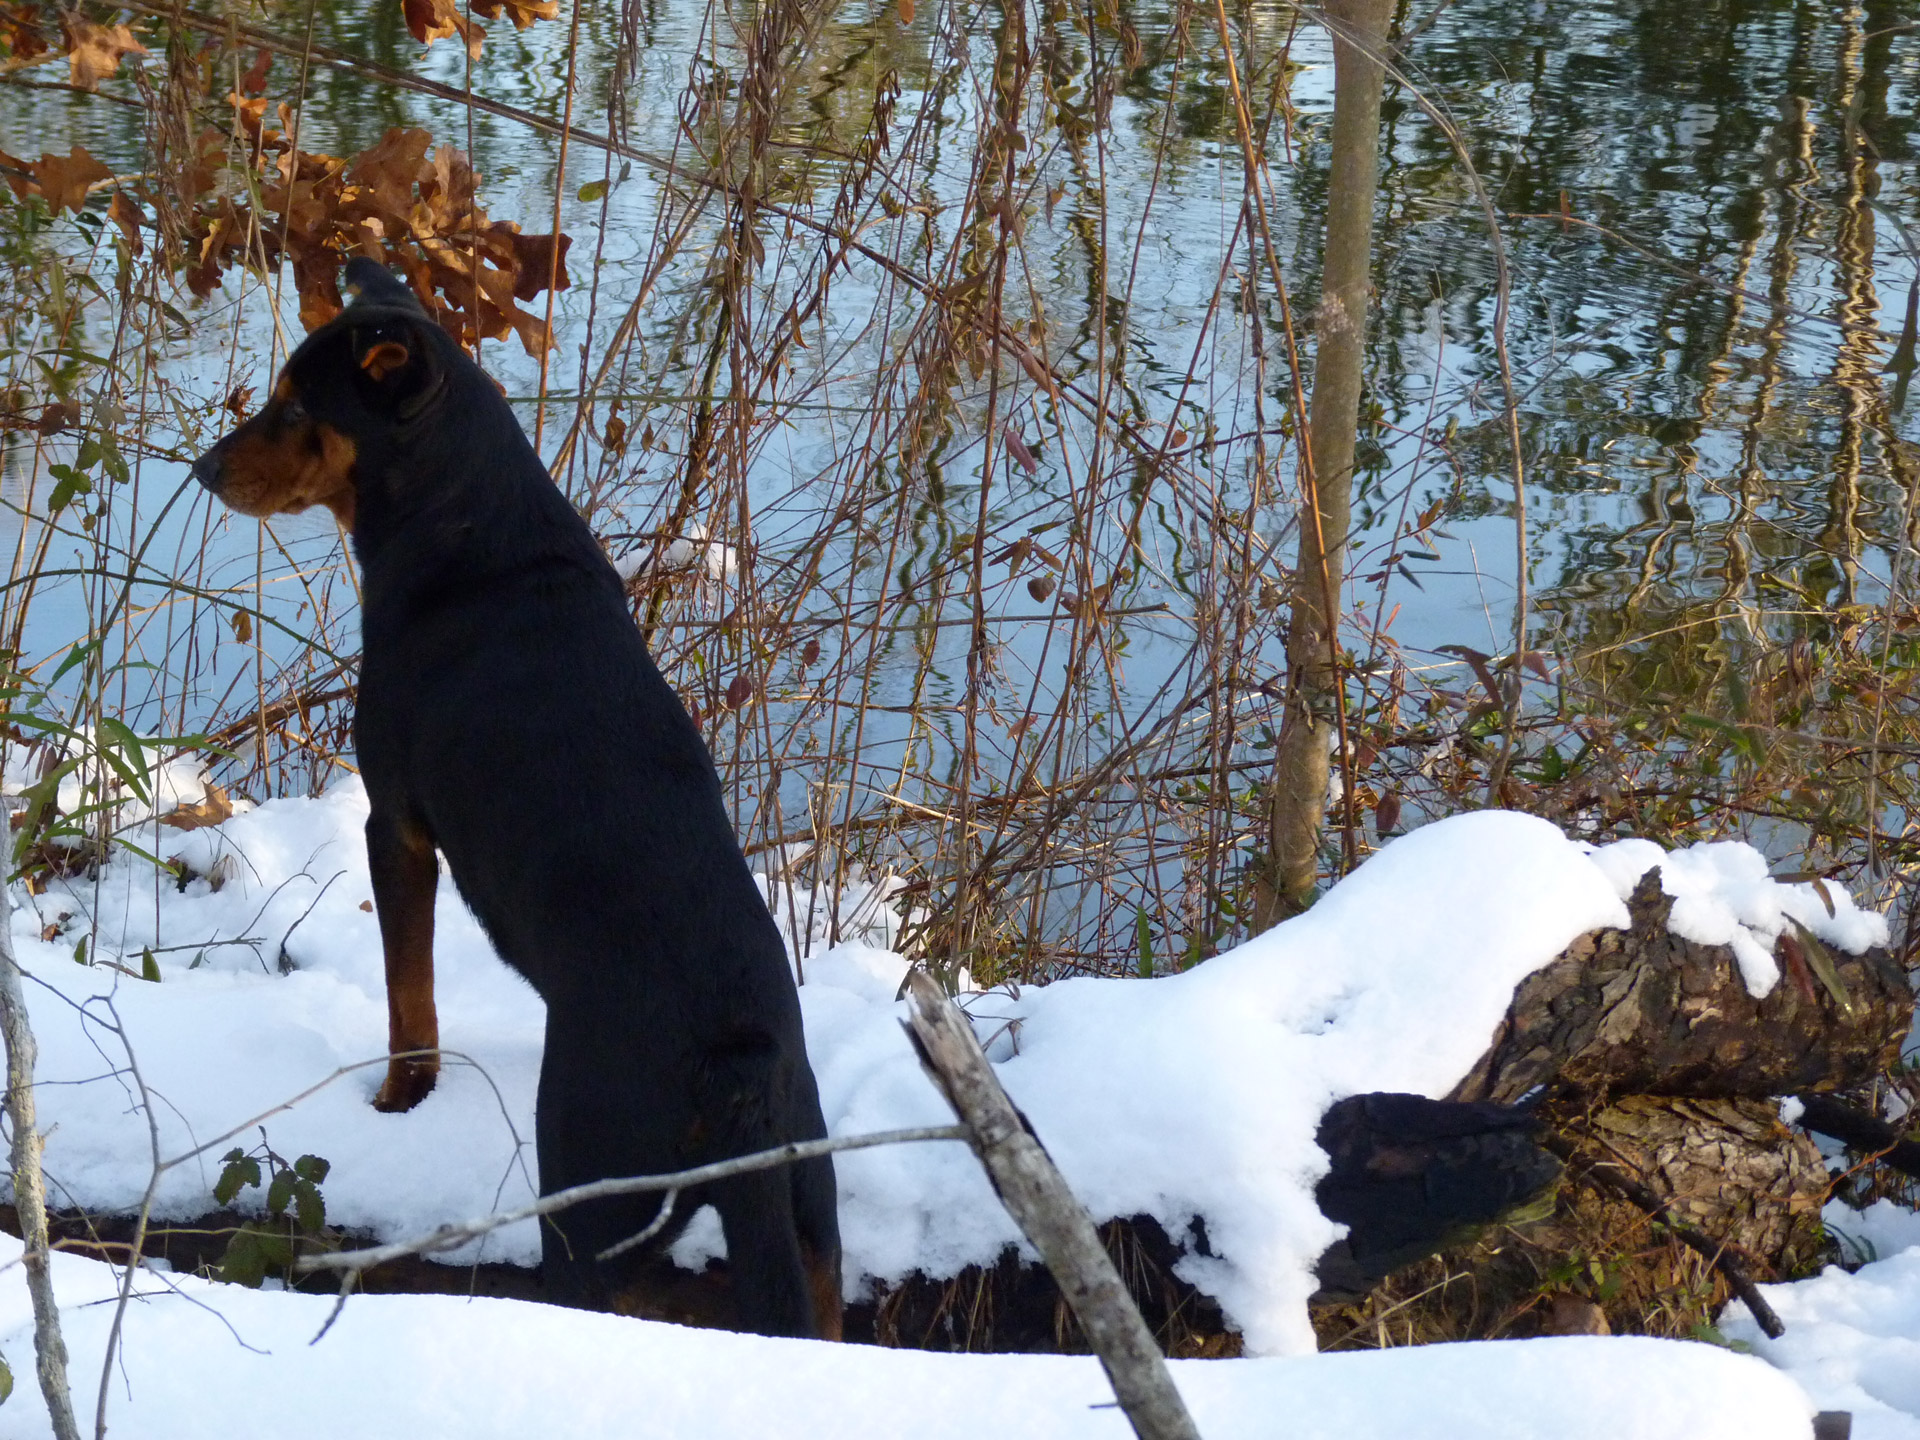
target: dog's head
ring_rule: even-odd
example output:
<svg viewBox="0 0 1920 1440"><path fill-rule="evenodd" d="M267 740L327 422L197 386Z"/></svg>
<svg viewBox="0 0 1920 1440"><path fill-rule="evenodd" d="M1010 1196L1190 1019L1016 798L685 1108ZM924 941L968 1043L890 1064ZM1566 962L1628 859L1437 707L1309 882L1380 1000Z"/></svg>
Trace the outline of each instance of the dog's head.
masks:
<svg viewBox="0 0 1920 1440"><path fill-rule="evenodd" d="M308 337L289 359L262 410L220 440L192 465L194 477L234 510L256 517L298 512L323 503L350 529L356 509L356 467L369 453L384 453L403 443L439 405L447 382L449 342L398 279L371 260L356 257L346 265L344 281L352 300L338 317Z"/></svg>

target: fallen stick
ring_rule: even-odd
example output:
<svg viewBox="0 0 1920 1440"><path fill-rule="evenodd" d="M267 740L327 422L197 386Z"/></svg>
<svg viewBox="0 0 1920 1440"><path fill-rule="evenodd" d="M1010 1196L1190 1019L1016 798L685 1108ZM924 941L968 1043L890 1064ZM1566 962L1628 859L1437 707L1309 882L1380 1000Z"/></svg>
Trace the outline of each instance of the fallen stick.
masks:
<svg viewBox="0 0 1920 1440"><path fill-rule="evenodd" d="M1108 1375L1117 1400L1140 1440L1199 1440L1199 1434L1170 1375L1161 1352L1119 1276L1088 1215L997 1080L969 1024L926 971L915 970L909 978L910 1019L906 1027L925 1068L971 1133L970 1141L1003 1204L1039 1252Z"/></svg>
<svg viewBox="0 0 1920 1440"><path fill-rule="evenodd" d="M293 1267L298 1274L340 1270L350 1276L405 1256L424 1255L458 1246L512 1223L558 1212L585 1201L641 1193L676 1192L740 1174L769 1169L836 1152L898 1143L970 1139L967 1126L952 1125L907 1129L794 1143L725 1161L667 1174L606 1179L559 1190L521 1207L462 1222L449 1223L414 1239L358 1250L310 1254L297 1258ZM623 1241L608 1252L615 1253L629 1247ZM650 1226L639 1237L644 1240L655 1227Z"/></svg>

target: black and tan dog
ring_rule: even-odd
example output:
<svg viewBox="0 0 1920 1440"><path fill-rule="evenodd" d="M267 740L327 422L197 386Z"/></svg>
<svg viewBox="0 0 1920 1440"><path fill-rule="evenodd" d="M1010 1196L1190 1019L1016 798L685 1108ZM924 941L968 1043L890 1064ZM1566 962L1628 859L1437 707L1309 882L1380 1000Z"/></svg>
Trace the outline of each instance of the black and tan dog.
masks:
<svg viewBox="0 0 1920 1440"><path fill-rule="evenodd" d="M363 573L363 660L354 733L371 808L366 842L386 961L392 1058L376 1106L406 1111L430 1092L438 1070L431 944L438 851L502 957L531 982L548 1006L535 1135L543 1192L613 1176L665 1172L825 1134L784 947L734 839L712 762L692 721L650 660L612 566L544 468L497 389L386 270L359 258L345 268L353 303L294 352L264 408L195 463L196 478L235 510L261 517L325 504L349 530ZM730 1179L679 1201L678 1220L710 1201L721 1215L740 1325L762 1333L838 1338L840 1249L830 1160ZM659 1198L636 1195L562 1211L544 1231L543 1274L553 1299L596 1308L615 1306L640 1257L595 1258L654 1219Z"/></svg>

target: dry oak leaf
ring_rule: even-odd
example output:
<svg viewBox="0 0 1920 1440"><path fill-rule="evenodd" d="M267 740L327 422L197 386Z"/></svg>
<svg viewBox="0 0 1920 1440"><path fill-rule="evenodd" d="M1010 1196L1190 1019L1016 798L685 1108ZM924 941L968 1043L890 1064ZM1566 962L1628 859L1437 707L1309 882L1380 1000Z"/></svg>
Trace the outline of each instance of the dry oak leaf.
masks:
<svg viewBox="0 0 1920 1440"><path fill-rule="evenodd" d="M140 228L143 222L143 217L138 205L129 198L124 190L117 189L109 203L108 216L120 230L132 254L136 256L142 254L144 246Z"/></svg>
<svg viewBox="0 0 1920 1440"><path fill-rule="evenodd" d="M462 14L459 0L402 0L403 14L410 33L423 45L430 45L438 39L461 34L470 58L479 59L486 31L484 27L470 21ZM478 4L473 9L486 13Z"/></svg>
<svg viewBox="0 0 1920 1440"><path fill-rule="evenodd" d="M78 19L63 19L69 48L70 80L75 88L90 91L95 89L100 79L115 74L123 56L148 54L146 48L135 40L129 27L124 24L110 27Z"/></svg>
<svg viewBox="0 0 1920 1440"><path fill-rule="evenodd" d="M557 18L559 11L558 0L473 0L472 11L489 20L499 19L503 11L519 31L524 30L537 20L548 20Z"/></svg>
<svg viewBox="0 0 1920 1440"><path fill-rule="evenodd" d="M6 167L8 184L16 196L41 195L56 214L63 208L77 212L82 208L91 185L97 181L111 178L112 172L76 143L65 158L46 151L39 162L31 162L0 152L0 164Z"/></svg>
<svg viewBox="0 0 1920 1440"><path fill-rule="evenodd" d="M7 51L7 69L24 65L42 56L52 58L49 45L40 28L41 15L39 5L0 6L0 38L5 40Z"/></svg>
<svg viewBox="0 0 1920 1440"><path fill-rule="evenodd" d="M194 805L183 804L158 818L161 825L181 830L190 830L217 825L232 817L233 809L229 796L223 788L208 784L202 800Z"/></svg>

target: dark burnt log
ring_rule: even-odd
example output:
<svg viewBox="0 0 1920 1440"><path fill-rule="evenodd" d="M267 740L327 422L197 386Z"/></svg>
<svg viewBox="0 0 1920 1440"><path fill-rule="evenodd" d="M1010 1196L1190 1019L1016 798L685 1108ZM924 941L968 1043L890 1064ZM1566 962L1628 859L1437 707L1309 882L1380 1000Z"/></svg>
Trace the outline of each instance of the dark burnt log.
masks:
<svg viewBox="0 0 1920 1440"><path fill-rule="evenodd" d="M1591 1097L1639 1094L1715 1098L1756 1098L1859 1085L1892 1064L1913 1021L1914 998L1905 971L1883 948L1855 956L1821 946L1837 985L1812 980L1801 941L1783 939L1775 951L1783 976L1764 999L1749 995L1731 949L1686 941L1667 930L1673 900L1662 893L1657 867L1643 876L1629 903L1631 929L1590 932L1521 984L1489 1048L1449 1098L1514 1102L1540 1086Z"/></svg>
<svg viewBox="0 0 1920 1440"><path fill-rule="evenodd" d="M1548 1193L1559 1179L1562 1164L1540 1145L1543 1127L1531 1109L1496 1104L1435 1101L1414 1094L1374 1093L1345 1098L1327 1110L1315 1138L1331 1160L1330 1172L1316 1186L1315 1200L1324 1215L1349 1227L1348 1234L1322 1254L1315 1267L1321 1300L1362 1295L1396 1270L1468 1241L1489 1225L1520 1212Z"/></svg>
<svg viewBox="0 0 1920 1440"><path fill-rule="evenodd" d="M1866 1111L1826 1095L1804 1094L1798 1097L1803 1110L1797 1122L1802 1128L1839 1140L1853 1151L1874 1157L1877 1162L1907 1175L1920 1178L1920 1142L1905 1138L1901 1131Z"/></svg>

